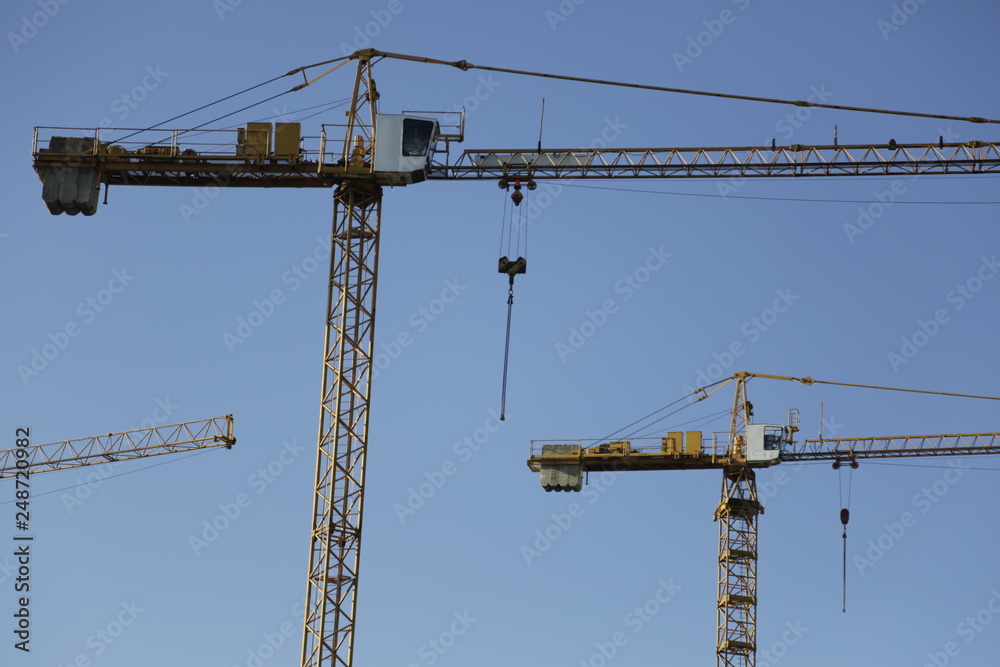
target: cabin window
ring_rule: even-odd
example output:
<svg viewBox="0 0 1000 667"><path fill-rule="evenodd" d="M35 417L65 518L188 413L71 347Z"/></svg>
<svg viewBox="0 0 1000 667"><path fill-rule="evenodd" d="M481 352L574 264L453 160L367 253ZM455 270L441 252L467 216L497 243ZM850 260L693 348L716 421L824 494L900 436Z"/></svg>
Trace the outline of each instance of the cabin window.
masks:
<svg viewBox="0 0 1000 667"><path fill-rule="evenodd" d="M779 450L783 437L783 428L779 426L764 426L764 442L763 447L765 451L770 450Z"/></svg>
<svg viewBox="0 0 1000 667"><path fill-rule="evenodd" d="M402 133L402 155L409 157L422 157L427 155L433 136L435 122L431 121L408 118L404 118Z"/></svg>

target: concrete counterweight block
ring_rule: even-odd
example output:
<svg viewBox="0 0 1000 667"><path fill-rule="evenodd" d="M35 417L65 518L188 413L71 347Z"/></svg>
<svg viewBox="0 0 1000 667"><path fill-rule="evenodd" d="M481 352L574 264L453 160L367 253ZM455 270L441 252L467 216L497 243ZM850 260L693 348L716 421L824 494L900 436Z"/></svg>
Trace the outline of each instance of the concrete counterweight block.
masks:
<svg viewBox="0 0 1000 667"><path fill-rule="evenodd" d="M540 482L545 491L578 491L582 490L583 478L582 468L579 462L568 462L564 464L542 464L540 472ZM579 445L542 445L542 455L579 455L581 450Z"/></svg>
<svg viewBox="0 0 1000 667"><path fill-rule="evenodd" d="M99 197L99 178L96 170L70 167L43 167L36 170L43 183L42 198L51 214L56 215L63 213L75 215L81 212L88 216L96 213ZM42 149L40 152L71 159L75 156L90 156L93 152L94 142L93 138L51 137L48 149Z"/></svg>

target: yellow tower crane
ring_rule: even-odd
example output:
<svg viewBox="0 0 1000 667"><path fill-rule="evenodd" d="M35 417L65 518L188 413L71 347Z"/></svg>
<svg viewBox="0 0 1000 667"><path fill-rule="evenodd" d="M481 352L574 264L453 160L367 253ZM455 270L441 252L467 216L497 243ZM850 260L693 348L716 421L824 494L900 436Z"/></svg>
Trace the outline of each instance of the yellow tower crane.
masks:
<svg viewBox="0 0 1000 667"><path fill-rule="evenodd" d="M453 156L450 147L464 136L464 112L450 116L430 113L380 114L372 66L388 58L455 67L659 91L857 111L888 113L983 123L1000 123L990 119L894 112L809 102L731 95L571 77L365 50L343 57L294 70L282 76L303 76L303 81L286 92L299 90L353 60L357 65L345 125L323 125L318 135L303 136L298 123L250 123L236 130L149 129L122 135L121 131L87 129L69 137L65 128L34 128L33 164L43 183L43 198L51 213L95 213L100 185L334 188L334 206L325 341L301 666L352 665L371 388L382 186L404 186L428 180L498 180L502 185L519 180L532 188L540 179L585 179L861 176L1000 173L1000 144L980 141L807 146L803 145L686 148L466 150ZM305 72L330 65L327 70L309 80Z"/></svg>
<svg viewBox="0 0 1000 667"><path fill-rule="evenodd" d="M585 441L533 442L528 467L540 475L540 483L546 491L581 491L587 472L608 471L722 469L723 475L721 499L713 517L719 524L716 655L719 667L755 665L758 543L757 517L765 511L757 494L755 470L789 462L833 461L835 468L845 464L854 467L862 459L989 454L1000 454L1000 433L986 433L821 439L806 440L798 444L793 437L799 429L798 410L791 409L785 425L754 423L745 385L751 378L759 378L903 391L910 390L742 372L693 393L702 400L729 383L735 383L735 395L729 430L708 441L701 432L672 432L661 438L638 438L611 442ZM997 397L944 394L999 401Z"/></svg>

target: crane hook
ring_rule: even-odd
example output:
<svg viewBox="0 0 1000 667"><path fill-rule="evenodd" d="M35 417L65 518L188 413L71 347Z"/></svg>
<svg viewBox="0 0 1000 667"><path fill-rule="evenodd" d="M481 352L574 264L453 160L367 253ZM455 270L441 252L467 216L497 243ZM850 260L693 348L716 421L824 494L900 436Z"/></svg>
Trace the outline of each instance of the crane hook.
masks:
<svg viewBox="0 0 1000 667"><path fill-rule="evenodd" d="M520 181L515 181L514 190L511 195L511 198L515 206L519 206L524 197L523 193L521 191L521 186Z"/></svg>

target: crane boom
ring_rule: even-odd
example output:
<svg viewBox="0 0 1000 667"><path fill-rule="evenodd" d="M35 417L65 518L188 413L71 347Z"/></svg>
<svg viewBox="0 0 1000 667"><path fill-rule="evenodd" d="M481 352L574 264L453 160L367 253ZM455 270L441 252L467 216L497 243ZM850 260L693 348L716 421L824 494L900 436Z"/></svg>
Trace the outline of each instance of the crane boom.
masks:
<svg viewBox="0 0 1000 667"><path fill-rule="evenodd" d="M1000 173L1000 145L995 143L969 142L963 143L860 145L711 147L689 148L556 149L544 150L466 150L452 165L431 167L430 179L510 178L521 175L535 179L592 178L643 178L837 176Z"/></svg>
<svg viewBox="0 0 1000 667"><path fill-rule="evenodd" d="M903 436L806 440L800 444L792 444L782 450L781 461L847 461L859 459L1000 454L1000 433L974 433L969 434L917 435Z"/></svg>
<svg viewBox="0 0 1000 667"><path fill-rule="evenodd" d="M934 143L663 148L508 150L465 150L451 163L431 162L427 175L429 180L675 178L847 176L1000 173L1000 143L971 141L962 143ZM270 133L261 140L269 149L248 156L245 135L242 144L237 130L212 131L212 141L185 139L193 130L145 130L142 141L116 143L113 133L99 129L71 129L75 133L88 135L84 143L65 142L52 133L68 129L35 127L33 154L35 169L44 180L46 170L70 168L94 171L102 184L125 185L330 188L362 174L382 183L369 164L353 165L346 159L343 146L328 139L325 125L317 137L302 137L302 149L293 154L270 149Z"/></svg>
<svg viewBox="0 0 1000 667"><path fill-rule="evenodd" d="M33 474L100 463L119 461L220 446L230 449L236 441L233 435L233 419L231 414L220 417L100 435L84 438L30 446L28 453L28 470ZM0 478L14 476L18 470L16 449L0 450Z"/></svg>

